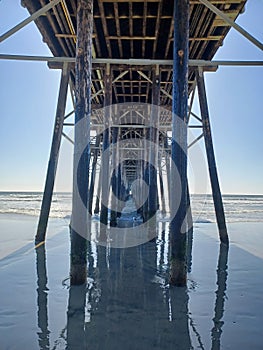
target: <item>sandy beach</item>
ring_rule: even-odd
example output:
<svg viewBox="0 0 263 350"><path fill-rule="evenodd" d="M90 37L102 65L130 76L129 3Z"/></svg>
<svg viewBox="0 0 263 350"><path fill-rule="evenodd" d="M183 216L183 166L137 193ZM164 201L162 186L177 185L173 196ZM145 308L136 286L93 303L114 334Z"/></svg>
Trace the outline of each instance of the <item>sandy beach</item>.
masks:
<svg viewBox="0 0 263 350"><path fill-rule="evenodd" d="M262 313L263 303L262 292L263 282L262 223L233 223L228 225L231 242L229 251L220 246L215 224L196 224L194 231L191 272L189 272L187 288L169 287L168 282L167 230L160 233L156 242L149 242L133 248L119 249L101 247L92 242L89 247L87 286L69 288L69 233L65 220L50 220L47 243L35 251L33 241L37 218L20 215L0 215L1 245L0 276L1 283L0 336L1 350L10 349L161 349L262 349L263 317Z"/></svg>

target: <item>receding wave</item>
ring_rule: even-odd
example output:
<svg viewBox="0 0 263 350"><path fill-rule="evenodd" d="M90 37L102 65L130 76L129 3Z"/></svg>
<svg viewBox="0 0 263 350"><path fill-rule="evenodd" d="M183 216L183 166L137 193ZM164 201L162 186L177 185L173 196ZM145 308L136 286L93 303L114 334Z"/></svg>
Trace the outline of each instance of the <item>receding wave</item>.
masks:
<svg viewBox="0 0 263 350"><path fill-rule="evenodd" d="M210 220L204 219L197 219L192 221L194 221L194 223L211 223L215 222Z"/></svg>

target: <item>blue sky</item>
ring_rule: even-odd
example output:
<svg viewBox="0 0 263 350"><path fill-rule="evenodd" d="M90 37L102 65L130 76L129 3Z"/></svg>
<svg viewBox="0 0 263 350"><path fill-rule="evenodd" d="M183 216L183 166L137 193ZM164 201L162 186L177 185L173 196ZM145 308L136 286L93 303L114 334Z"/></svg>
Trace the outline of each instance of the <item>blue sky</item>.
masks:
<svg viewBox="0 0 263 350"><path fill-rule="evenodd" d="M42 191L43 187L48 160L54 121L60 76L59 71L49 70L45 63L8 61L0 60L0 75L1 79L0 92L1 109L0 150L1 159L0 190ZM216 73L206 73L207 91L214 143L222 193L253 194L263 194L263 138L262 93L263 67L220 67ZM32 23L0 44L0 53L44 55L50 55L48 48L44 43L35 25ZM263 60L263 53L232 28L214 59L237 60ZM262 42L263 38L262 20L263 6L263 0L248 0L245 13L240 16L237 22ZM0 33L2 34L28 16L27 12L20 4L20 0L1 0L0 5ZM70 176L67 181L56 188L60 190L70 190ZM197 192L202 192L202 185L198 190L198 179L196 179ZM194 110L198 112L197 102ZM69 101L68 110L72 107Z"/></svg>

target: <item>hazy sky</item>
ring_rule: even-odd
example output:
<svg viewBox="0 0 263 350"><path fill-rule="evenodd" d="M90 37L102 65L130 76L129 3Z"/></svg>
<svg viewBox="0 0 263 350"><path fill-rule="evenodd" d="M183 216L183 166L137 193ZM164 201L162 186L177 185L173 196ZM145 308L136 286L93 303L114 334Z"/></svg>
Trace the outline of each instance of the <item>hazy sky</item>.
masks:
<svg viewBox="0 0 263 350"><path fill-rule="evenodd" d="M60 71L49 70L46 63L30 62L6 61L0 60L0 71L1 83L0 88L1 114L0 142L1 158L0 191L17 190L42 190L44 183L52 136L60 76ZM263 135L262 95L263 67L220 67L216 73L206 73L207 91L214 143L222 193L250 194L263 194ZM49 50L42 40L35 25L32 23L0 44L0 53L44 55L50 55ZM262 52L233 29L232 28L214 59L237 60L263 60ZM237 22L262 42L263 38L262 16L263 12L263 0L248 0L245 13L240 15ZM20 4L20 0L1 0L0 5L0 35L28 16L27 12ZM60 167L68 174L68 178L62 183L57 184L57 190L70 190L70 166L66 165L65 156L62 155ZM195 192L202 192L202 179L200 174L200 180L196 175L195 182ZM198 112L197 103L195 103L195 112ZM71 109L70 102L67 110Z"/></svg>

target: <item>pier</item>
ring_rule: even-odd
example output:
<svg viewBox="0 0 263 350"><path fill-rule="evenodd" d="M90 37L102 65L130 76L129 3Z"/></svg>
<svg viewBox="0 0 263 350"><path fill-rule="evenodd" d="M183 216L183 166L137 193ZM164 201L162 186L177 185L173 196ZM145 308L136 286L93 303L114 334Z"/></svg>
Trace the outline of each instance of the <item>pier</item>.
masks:
<svg viewBox="0 0 263 350"><path fill-rule="evenodd" d="M0 43L34 20L53 57L0 55L0 59L46 61L50 69L61 69L61 78L50 154L39 221L35 241L37 245L45 242L48 220L55 180L61 142L63 136L74 146L72 213L70 225L71 249L71 285L85 284L88 249L87 243L91 238L91 221L95 214L99 217L101 231L96 241L105 246L110 240L112 245L125 247L118 239L122 228L130 245L155 240L160 214L169 216L170 284L178 286L186 286L188 263L193 232L193 225L188 178L188 149L203 139L204 143L219 235L221 243L227 247L229 242L218 173L216 164L205 81L205 72L216 72L219 65L262 65L262 62L243 62L213 61L214 56L232 27L261 50L262 44L234 21L243 12L246 0L147 0L116 1L106 0L23 0L22 4L29 12L29 17L0 37ZM65 111L68 89L71 93L74 107L74 123L68 123ZM187 133L191 128L200 130L200 134L192 142L188 141ZM195 95L199 97L200 115L191 112ZM65 126L74 128L74 141L66 133ZM134 237L129 240L134 231Z"/></svg>

